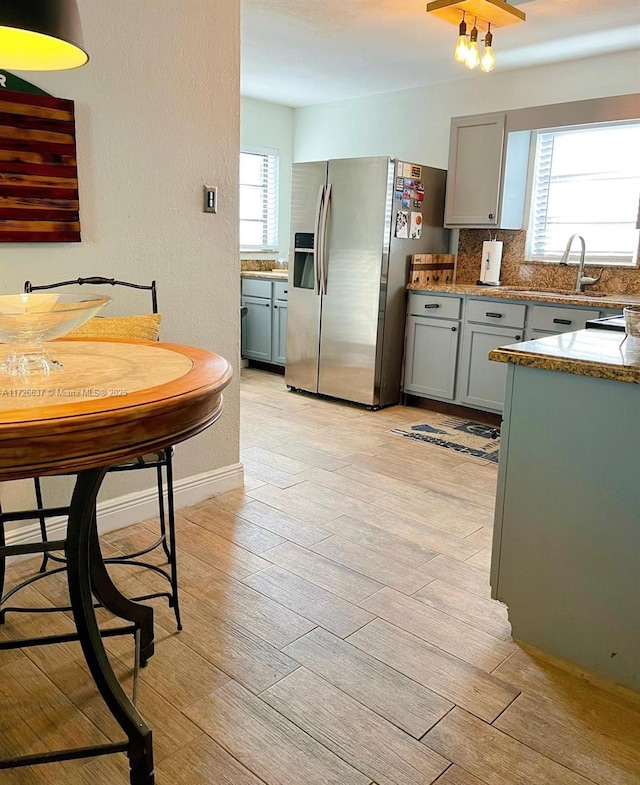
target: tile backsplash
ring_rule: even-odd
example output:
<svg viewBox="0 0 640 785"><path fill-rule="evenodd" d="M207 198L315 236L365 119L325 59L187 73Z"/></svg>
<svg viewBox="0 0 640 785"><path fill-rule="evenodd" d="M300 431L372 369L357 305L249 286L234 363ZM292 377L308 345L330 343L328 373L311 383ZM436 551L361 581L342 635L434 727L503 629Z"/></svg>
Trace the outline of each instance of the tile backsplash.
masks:
<svg viewBox="0 0 640 785"><path fill-rule="evenodd" d="M254 260L246 259L241 259L241 271L264 272L269 272L276 269L280 269L287 270L288 266L287 262L281 260L267 259L258 259Z"/></svg>
<svg viewBox="0 0 640 785"><path fill-rule="evenodd" d="M536 288L550 288L571 289L575 285L577 270L576 265L562 266L556 264L524 262L525 254L526 230L497 230L497 239L504 242L501 269L501 282L506 285ZM479 277L483 242L490 238L486 229L461 229L459 235L458 254L456 272L456 282L462 284L475 284ZM600 282L589 288L596 291L631 294L640 294L640 271L638 267L631 268L605 267ZM596 276L600 267L586 265L584 274Z"/></svg>

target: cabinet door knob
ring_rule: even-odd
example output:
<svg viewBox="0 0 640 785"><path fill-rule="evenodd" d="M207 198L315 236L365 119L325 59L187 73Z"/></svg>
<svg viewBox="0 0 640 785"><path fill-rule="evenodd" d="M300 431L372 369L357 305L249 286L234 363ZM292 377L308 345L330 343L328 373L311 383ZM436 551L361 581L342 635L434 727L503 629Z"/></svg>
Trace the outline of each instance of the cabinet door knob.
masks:
<svg viewBox="0 0 640 785"><path fill-rule="evenodd" d="M276 305L274 305L274 309L277 309L279 307Z"/></svg>
<svg viewBox="0 0 640 785"><path fill-rule="evenodd" d="M516 335L515 338L515 340L520 341L522 337L521 335Z"/></svg>
<svg viewBox="0 0 640 785"><path fill-rule="evenodd" d="M458 329L454 326L455 327L451 327L451 331L454 332L458 331L456 330Z"/></svg>
<svg viewBox="0 0 640 785"><path fill-rule="evenodd" d="M270 307L270 303L265 303L265 307Z"/></svg>
<svg viewBox="0 0 640 785"><path fill-rule="evenodd" d="M493 213L489 213L488 217L489 219L493 219L494 218L494 214Z"/></svg>

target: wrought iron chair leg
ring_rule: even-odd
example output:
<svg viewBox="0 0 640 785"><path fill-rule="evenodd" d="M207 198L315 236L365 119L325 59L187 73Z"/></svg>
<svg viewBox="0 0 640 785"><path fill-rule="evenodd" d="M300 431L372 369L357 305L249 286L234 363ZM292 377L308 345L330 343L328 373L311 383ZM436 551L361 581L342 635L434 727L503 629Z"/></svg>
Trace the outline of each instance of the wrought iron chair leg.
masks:
<svg viewBox="0 0 640 785"><path fill-rule="evenodd" d="M140 629L136 628L134 635L134 653L133 674L133 678L132 701L134 706L138 707L139 691L139 679L141 655L141 636Z"/></svg>
<svg viewBox="0 0 640 785"><path fill-rule="evenodd" d="M177 554L175 523L175 513L173 493L173 479L172 456L170 451L168 454L166 467L168 495L167 496L168 511L169 547L169 562L172 592L173 597L172 602L178 631L182 630L181 616L179 602Z"/></svg>
<svg viewBox="0 0 640 785"><path fill-rule="evenodd" d="M4 597L4 593L6 570L6 558L4 555L0 555L0 626L5 622L5 615L1 610ZM6 543L5 536L5 530L4 521L2 518L2 510L0 506L0 548L4 547Z"/></svg>
<svg viewBox="0 0 640 785"><path fill-rule="evenodd" d="M121 610L126 610L125 619L138 623L140 608L150 613L152 623L153 609L135 605L118 593L111 581L102 562L96 528L95 507L97 494L107 468L84 470L78 474L70 508L66 553L68 565L69 592L76 626L85 658L98 689L114 717L128 738L128 753L130 764L130 781L132 785L154 785L152 739L152 732L120 685L110 665L100 634L93 607L92 589L100 601L109 600L108 607L119 615ZM102 565L102 573L93 574L98 562ZM145 625L140 624L144 645Z"/></svg>
<svg viewBox="0 0 640 785"><path fill-rule="evenodd" d="M34 482L36 501L38 510L44 509L42 490L40 479L39 477L35 477ZM46 520L44 515L40 514L39 521L41 536L43 542L48 542L47 537ZM49 556L45 551L39 570L41 573L45 572L48 564Z"/></svg>
<svg viewBox="0 0 640 785"><path fill-rule="evenodd" d="M167 542L166 521L166 513L164 499L162 465L156 465L156 472L158 495L158 500L159 516L161 540L163 550L168 561L170 560L170 548ZM168 496L171 497L171 488L168 483Z"/></svg>

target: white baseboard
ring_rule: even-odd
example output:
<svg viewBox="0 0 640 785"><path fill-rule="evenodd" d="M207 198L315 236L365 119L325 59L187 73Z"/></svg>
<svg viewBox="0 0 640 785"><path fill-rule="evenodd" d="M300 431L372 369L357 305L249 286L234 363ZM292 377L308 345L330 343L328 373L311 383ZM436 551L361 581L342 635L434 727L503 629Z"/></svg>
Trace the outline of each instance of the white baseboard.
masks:
<svg viewBox="0 0 640 785"><path fill-rule="evenodd" d="M157 486L147 489L97 503L98 527L100 533L107 533L145 520L158 515ZM174 481L174 501L176 509L195 504L212 496L243 486L244 468L240 462L211 471ZM35 542L41 540L39 522L34 522L7 532L6 537L6 545L17 545ZM66 516L47 518L47 531L51 540L62 539L66 536ZM15 557L7 561L16 561L27 557Z"/></svg>

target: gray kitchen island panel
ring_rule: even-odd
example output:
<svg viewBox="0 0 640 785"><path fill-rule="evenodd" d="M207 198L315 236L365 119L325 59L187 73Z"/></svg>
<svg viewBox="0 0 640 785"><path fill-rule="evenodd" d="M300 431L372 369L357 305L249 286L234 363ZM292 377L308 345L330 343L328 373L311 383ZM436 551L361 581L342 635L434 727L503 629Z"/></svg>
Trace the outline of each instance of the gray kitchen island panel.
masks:
<svg viewBox="0 0 640 785"><path fill-rule="evenodd" d="M571 661L595 673L639 690L640 684L640 385L632 383L508 364L507 394L500 460L491 580L493 597L507 603L514 638Z"/></svg>

